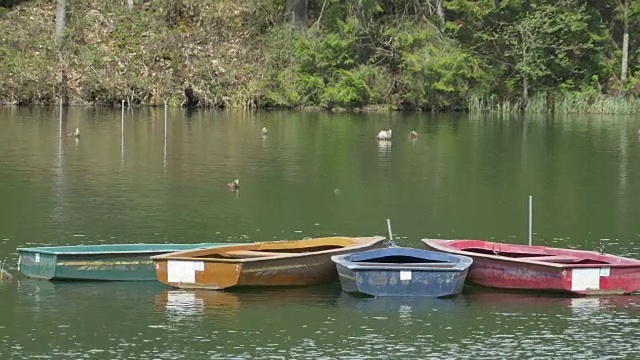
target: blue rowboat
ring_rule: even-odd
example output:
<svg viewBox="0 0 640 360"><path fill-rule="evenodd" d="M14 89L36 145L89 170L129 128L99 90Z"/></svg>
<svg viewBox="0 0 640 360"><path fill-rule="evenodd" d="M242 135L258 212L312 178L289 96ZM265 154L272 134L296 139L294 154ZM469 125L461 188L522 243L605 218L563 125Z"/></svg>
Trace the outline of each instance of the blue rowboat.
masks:
<svg viewBox="0 0 640 360"><path fill-rule="evenodd" d="M129 244L89 245L46 247L18 248L17 251L19 256L18 265L19 271L27 277L51 280L94 280L117 281L157 281L154 263L149 257L185 250L214 247L232 244L222 243L199 243L197 244Z"/></svg>
<svg viewBox="0 0 640 360"><path fill-rule="evenodd" d="M414 296L441 297L457 295L462 291L469 268L473 261L470 257L417 249L400 247L391 247L349 254L333 256L332 259L336 265L343 292L358 293L373 296Z"/></svg>

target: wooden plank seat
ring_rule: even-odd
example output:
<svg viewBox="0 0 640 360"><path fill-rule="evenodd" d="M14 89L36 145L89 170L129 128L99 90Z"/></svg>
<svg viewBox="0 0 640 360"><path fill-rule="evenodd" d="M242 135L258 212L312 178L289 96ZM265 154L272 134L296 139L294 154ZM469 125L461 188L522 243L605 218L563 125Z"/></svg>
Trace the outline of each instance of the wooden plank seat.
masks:
<svg viewBox="0 0 640 360"><path fill-rule="evenodd" d="M404 267L427 268L451 268L457 265L456 264L448 263L405 263L391 263L369 262L354 262L358 265L363 266L371 266L387 268L393 268L397 267L400 268Z"/></svg>
<svg viewBox="0 0 640 360"><path fill-rule="evenodd" d="M234 251L229 251L224 254L226 255L241 258L265 257L280 256L287 256L300 255L295 253L273 252L266 251L246 250L236 250Z"/></svg>
<svg viewBox="0 0 640 360"><path fill-rule="evenodd" d="M552 262L555 263L570 263L580 261L585 259L583 258L573 256L555 255L546 255L544 256L540 256L523 258L521 259L532 261Z"/></svg>

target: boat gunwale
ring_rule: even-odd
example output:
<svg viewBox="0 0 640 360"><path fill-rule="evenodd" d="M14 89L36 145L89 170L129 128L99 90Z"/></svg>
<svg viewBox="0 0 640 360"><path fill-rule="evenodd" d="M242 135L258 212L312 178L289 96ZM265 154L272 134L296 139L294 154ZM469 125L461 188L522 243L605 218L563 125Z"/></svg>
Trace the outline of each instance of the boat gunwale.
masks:
<svg viewBox="0 0 640 360"><path fill-rule="evenodd" d="M342 265L352 271L370 270L391 271L412 271L435 272L459 272L466 271L469 267L463 267L458 264L454 266L426 266L423 264L417 264L412 266L407 264L381 263L374 265L373 264L361 265L350 262L347 264L334 260L338 264ZM445 264L452 264L450 263L442 263Z"/></svg>
<svg viewBox="0 0 640 360"><path fill-rule="evenodd" d="M425 238L420 240L428 246L434 249L451 254L462 255L469 257L475 257L515 263L523 263L560 269L569 268L600 268L604 267L619 268L640 267L640 260L626 257L609 254L601 254L591 251L585 250L567 249L542 246L534 246L535 248L544 249L558 249L560 250L607 257L614 259L622 259L631 263L615 263L593 264L561 263L534 260L530 260L525 257L519 258L512 258L504 256L480 253L476 253L447 246L445 244L457 241L479 241L487 243L494 243L489 241L466 239L435 239ZM495 243L500 245L523 246L529 246L527 245ZM551 257L555 255L548 255Z"/></svg>
<svg viewBox="0 0 640 360"><path fill-rule="evenodd" d="M174 252L195 250L199 248L218 247L212 243L186 244L153 244L142 243L138 244L114 244L92 245L68 245L44 247L20 248L15 249L17 253L38 253L50 255L98 255L121 254L143 254L163 252L173 253ZM176 245L183 246L194 245L194 247L189 249L178 249L161 248L146 250L127 250L119 251L115 250L87 251L67 251L61 250L57 251L52 249L72 248L81 247L113 247L124 246L128 247L139 246L149 246L147 245L164 246L172 246ZM224 244L219 246L232 246L237 244L218 243L219 244Z"/></svg>
<svg viewBox="0 0 640 360"><path fill-rule="evenodd" d="M376 270L399 271L403 270L420 271L454 271L458 272L467 270L472 264L473 260L467 256L461 255L455 255L465 257L459 261L455 262L423 263L395 263L369 262L365 264L347 260L344 258L351 254L345 254L343 255L335 255L331 258L334 263L341 265L351 270Z"/></svg>
<svg viewBox="0 0 640 360"><path fill-rule="evenodd" d="M352 246L349 245L338 248L302 253L289 253L281 255L265 256L246 258L216 258L196 257L180 256L181 253L188 253L194 251L198 251L198 249L186 250L177 252L153 256L150 258L155 261L168 261L172 260L183 261L199 261L211 263L243 263L262 262L272 260L298 258L303 258L334 253L341 251L347 250L355 253L358 249L367 248L387 239L382 236L360 237L348 237L341 236L337 237L326 237L330 238L365 239L372 239ZM240 244L216 247L216 250L220 250L224 251L226 247L232 247L246 245L257 246L274 243L272 242L256 242L254 243ZM297 242L302 240L286 240L282 242ZM317 240L322 238L313 238ZM279 250L277 249L268 249L271 250Z"/></svg>

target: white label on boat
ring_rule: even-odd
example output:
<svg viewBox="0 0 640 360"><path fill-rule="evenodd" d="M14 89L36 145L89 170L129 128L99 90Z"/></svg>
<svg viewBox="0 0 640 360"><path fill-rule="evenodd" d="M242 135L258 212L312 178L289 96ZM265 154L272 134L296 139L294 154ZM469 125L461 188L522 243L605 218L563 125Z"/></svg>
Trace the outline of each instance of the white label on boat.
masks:
<svg viewBox="0 0 640 360"><path fill-rule="evenodd" d="M605 277L611 276L610 275L610 267L602 267L604 268L600 268L600 276Z"/></svg>
<svg viewBox="0 0 640 360"><path fill-rule="evenodd" d="M400 271L400 279L401 281L406 280L411 280L412 276L412 275L411 271Z"/></svg>
<svg viewBox="0 0 640 360"><path fill-rule="evenodd" d="M35 262L38 263L40 262L40 253L35 253Z"/></svg>
<svg viewBox="0 0 640 360"><path fill-rule="evenodd" d="M169 260L167 264L167 281L171 283L195 283L195 262L189 261L183 261Z"/></svg>
<svg viewBox="0 0 640 360"><path fill-rule="evenodd" d="M194 267L195 271L204 271L204 262L200 261L194 263Z"/></svg>
<svg viewBox="0 0 640 360"><path fill-rule="evenodd" d="M593 268L589 269L572 269L572 274L571 291L581 291L589 289L596 290L600 290L600 268Z"/></svg>

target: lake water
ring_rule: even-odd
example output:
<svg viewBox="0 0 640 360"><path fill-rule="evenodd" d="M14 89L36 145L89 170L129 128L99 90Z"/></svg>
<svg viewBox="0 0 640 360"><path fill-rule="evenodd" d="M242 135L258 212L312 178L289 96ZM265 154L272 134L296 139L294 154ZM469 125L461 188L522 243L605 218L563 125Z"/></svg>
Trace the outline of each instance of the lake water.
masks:
<svg viewBox="0 0 640 360"><path fill-rule="evenodd" d="M32 246L153 242L239 242L292 239L338 234L348 236L387 235L386 218L390 218L398 245L420 247L419 238L472 238L524 244L528 242L528 196L534 197L534 244L593 250L640 258L640 120L630 117L539 117L523 118L471 117L465 114L331 114L308 112L193 112L169 108L165 128L164 109L127 109L123 123L119 110L71 108L60 117L57 109L0 109L0 261L4 261L17 280L0 284L0 359L232 359L258 358L373 359L456 359L532 358L640 359L640 295L574 298L553 295L505 292L469 287L459 296L449 299L402 298L398 299L357 298L341 292L338 284L287 289L267 289L235 292L181 291L156 283L47 282L18 277L16 247ZM381 129L393 129L393 142L379 144L374 137ZM242 186L237 193L228 191L225 184L237 178ZM77 127L82 132L79 141L65 135ZM420 134L416 140L407 138L412 129ZM261 136L261 128L268 127L269 135Z"/></svg>

